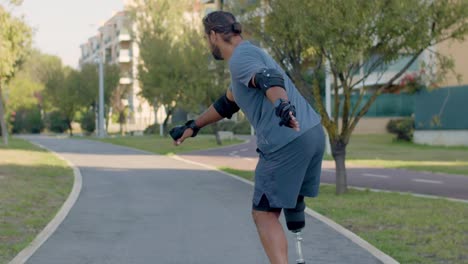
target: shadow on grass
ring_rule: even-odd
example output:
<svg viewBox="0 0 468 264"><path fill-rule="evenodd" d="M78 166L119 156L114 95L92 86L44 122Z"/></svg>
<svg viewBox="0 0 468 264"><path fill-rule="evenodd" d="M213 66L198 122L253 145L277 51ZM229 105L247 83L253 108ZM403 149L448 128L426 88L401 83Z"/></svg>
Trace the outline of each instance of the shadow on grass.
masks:
<svg viewBox="0 0 468 264"><path fill-rule="evenodd" d="M61 176L72 175L72 169L58 164L56 165L27 165L5 164L0 164L0 173L4 178L11 177L19 177L23 176L32 178L31 180L33 181L37 179L42 179L45 177L54 177Z"/></svg>

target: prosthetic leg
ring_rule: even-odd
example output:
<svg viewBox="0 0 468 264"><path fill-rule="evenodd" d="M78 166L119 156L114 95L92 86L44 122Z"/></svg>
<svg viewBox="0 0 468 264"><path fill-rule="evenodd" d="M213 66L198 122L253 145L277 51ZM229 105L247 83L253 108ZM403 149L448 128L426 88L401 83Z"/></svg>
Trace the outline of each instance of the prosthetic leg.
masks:
<svg viewBox="0 0 468 264"><path fill-rule="evenodd" d="M297 203L295 208L289 209L284 209L284 213L286 221L287 227L290 231L294 233L296 237L296 250L298 258L296 262L298 264L306 264L303 256L302 247L302 236L301 232L305 225L305 216L304 212L306 205L305 207L304 196L299 196Z"/></svg>

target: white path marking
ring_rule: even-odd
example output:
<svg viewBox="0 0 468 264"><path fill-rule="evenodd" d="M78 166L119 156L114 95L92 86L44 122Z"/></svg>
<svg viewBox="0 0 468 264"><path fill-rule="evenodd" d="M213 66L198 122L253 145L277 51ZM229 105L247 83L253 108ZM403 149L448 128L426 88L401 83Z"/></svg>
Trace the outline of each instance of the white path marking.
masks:
<svg viewBox="0 0 468 264"><path fill-rule="evenodd" d="M420 179L412 179L412 181L417 182L425 183L434 184L443 184L443 182L441 181L430 180Z"/></svg>
<svg viewBox="0 0 468 264"><path fill-rule="evenodd" d="M244 152L248 151L248 148L246 148L242 149L239 151Z"/></svg>
<svg viewBox="0 0 468 264"><path fill-rule="evenodd" d="M242 159L250 161L255 161L255 160L251 158L247 158L245 157Z"/></svg>
<svg viewBox="0 0 468 264"><path fill-rule="evenodd" d="M367 173L363 173L365 174L362 174L362 176L370 177L383 178L389 178L389 176L376 174Z"/></svg>

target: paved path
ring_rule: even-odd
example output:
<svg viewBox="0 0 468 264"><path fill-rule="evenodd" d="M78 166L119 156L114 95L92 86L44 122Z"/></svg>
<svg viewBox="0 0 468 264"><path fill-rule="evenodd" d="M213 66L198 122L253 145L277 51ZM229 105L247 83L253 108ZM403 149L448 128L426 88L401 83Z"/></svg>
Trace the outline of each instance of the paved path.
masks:
<svg viewBox="0 0 468 264"><path fill-rule="evenodd" d="M215 171L209 171L198 166L177 161L169 157L143 154L135 150L92 141L41 137L30 137L29 139L55 151L78 166L83 176L83 187L79 198L67 217L54 233L30 259L27 263L36 264L75 264L97 263L101 264L176 263L225 263L268 263L258 238L250 213L252 187L242 182ZM307 227L304 233L304 247L307 263L379 263L372 255L324 224L307 216ZM290 263L295 263L292 236L288 233L290 241Z"/></svg>
<svg viewBox="0 0 468 264"><path fill-rule="evenodd" d="M398 169L363 168L363 167L349 165L347 169L348 175L348 184L352 186L385 190L404 192L410 192L420 194L442 196L451 198L468 200L468 176L430 173L413 171ZM258 155L256 149L255 137L243 137L243 139L250 139L249 143L216 149L188 153L182 156L191 160L208 164L218 167L229 167L247 170L254 170L258 159ZM322 182L327 183L335 183L335 166L333 161L324 161L323 165Z"/></svg>

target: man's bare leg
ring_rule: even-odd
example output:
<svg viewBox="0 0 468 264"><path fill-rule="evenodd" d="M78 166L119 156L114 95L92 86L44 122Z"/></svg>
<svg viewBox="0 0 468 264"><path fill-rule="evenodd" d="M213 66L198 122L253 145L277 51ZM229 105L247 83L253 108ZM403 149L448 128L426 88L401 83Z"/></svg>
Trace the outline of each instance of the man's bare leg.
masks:
<svg viewBox="0 0 468 264"><path fill-rule="evenodd" d="M286 237L283 229L281 224L279 220L280 212L268 212L253 210L252 213L254 221L256 225L259 236L265 251L269 259L271 264L288 264L288 250Z"/></svg>

